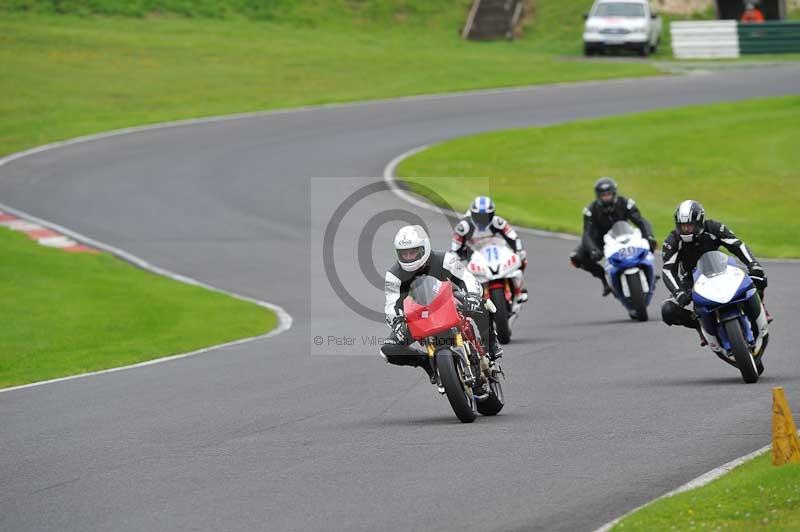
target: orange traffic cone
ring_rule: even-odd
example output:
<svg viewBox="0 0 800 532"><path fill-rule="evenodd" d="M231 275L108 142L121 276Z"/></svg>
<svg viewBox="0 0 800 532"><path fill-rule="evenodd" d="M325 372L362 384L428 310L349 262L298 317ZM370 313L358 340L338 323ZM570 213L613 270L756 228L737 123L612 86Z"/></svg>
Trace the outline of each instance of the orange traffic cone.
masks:
<svg viewBox="0 0 800 532"><path fill-rule="evenodd" d="M787 401L782 387L773 387L773 396L772 435L772 463L777 466L789 463L800 463L800 442L795 424Z"/></svg>

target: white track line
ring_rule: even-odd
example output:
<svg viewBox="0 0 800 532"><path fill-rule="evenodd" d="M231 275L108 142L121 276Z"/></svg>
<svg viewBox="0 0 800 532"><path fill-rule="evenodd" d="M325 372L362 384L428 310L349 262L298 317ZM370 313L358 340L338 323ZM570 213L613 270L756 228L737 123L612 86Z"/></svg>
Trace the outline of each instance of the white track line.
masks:
<svg viewBox="0 0 800 532"><path fill-rule="evenodd" d="M701 487L721 477L733 469L754 458L761 455L770 450L771 445L766 445L760 449L722 465L692 480L676 489L671 491L636 508L595 530L595 532L608 532L624 518L662 499Z"/></svg>
<svg viewBox="0 0 800 532"><path fill-rule="evenodd" d="M302 106L285 109L247 112L197 118L192 118L131 127L77 137L43 145L11 154L0 158L0 167L14 160L58 148L123 135L185 126L200 125L236 120L293 114L321 110L332 110L385 104L428 101L435 101L468 96L481 96L511 94L529 91L534 92L560 87L588 87L600 85L628 84L646 79L671 79L674 75L666 75L647 78L622 78L606 80L592 80L580 82L565 82L549 84L516 86L501 88L469 90L359 101Z"/></svg>

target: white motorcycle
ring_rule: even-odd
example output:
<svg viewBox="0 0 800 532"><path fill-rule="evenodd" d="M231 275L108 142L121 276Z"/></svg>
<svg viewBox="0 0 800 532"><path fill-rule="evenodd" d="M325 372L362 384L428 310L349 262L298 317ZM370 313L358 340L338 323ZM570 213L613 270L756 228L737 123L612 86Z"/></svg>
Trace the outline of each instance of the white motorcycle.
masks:
<svg viewBox="0 0 800 532"><path fill-rule="evenodd" d="M608 283L617 299L623 304L628 311L631 319L642 321L648 321L647 307L652 300L655 288L655 273L653 255L650 249L650 244L642 235L640 230L623 221L619 221L614 224L604 238L605 269Z"/></svg>
<svg viewBox="0 0 800 532"><path fill-rule="evenodd" d="M468 271L473 274L483 287L484 299L491 301L496 308L494 315L494 320L498 339L501 344L506 344L510 342L511 328L519 315L521 304L515 299L514 286L521 286L523 276L521 259L504 241L498 238L492 238L473 252L467 266Z"/></svg>

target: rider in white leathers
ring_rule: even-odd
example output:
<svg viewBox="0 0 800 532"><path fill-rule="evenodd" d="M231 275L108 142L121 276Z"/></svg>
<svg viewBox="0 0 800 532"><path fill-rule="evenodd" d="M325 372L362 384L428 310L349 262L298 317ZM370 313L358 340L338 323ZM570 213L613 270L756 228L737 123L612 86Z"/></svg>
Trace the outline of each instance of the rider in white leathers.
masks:
<svg viewBox="0 0 800 532"><path fill-rule="evenodd" d="M457 254L463 261L468 261L470 253L481 247L486 243L498 236L503 238L508 245L518 256L522 265L520 269L524 272L527 265L526 253L522 241L512 226L504 219L495 213L495 206L491 198L484 196L478 196L473 202L465 216L456 224L450 250ZM527 290L524 286L523 275L513 279L515 299L517 303L527 302L528 298Z"/></svg>

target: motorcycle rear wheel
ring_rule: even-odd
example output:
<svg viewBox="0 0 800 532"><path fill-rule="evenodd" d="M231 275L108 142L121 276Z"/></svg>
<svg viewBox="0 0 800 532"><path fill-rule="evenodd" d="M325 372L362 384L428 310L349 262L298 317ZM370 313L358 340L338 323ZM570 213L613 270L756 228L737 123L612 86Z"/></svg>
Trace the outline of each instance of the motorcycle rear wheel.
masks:
<svg viewBox="0 0 800 532"><path fill-rule="evenodd" d="M502 384L498 381L492 380L489 385L490 391L489 397L484 400L477 403L477 409L479 413L485 416L493 416L499 413L504 406L504 394L502 388Z"/></svg>
<svg viewBox="0 0 800 532"><path fill-rule="evenodd" d="M737 366L741 373L744 383L753 383L757 382L759 375L753 356L745 340L738 320L732 320L724 323L724 328L731 346Z"/></svg>
<svg viewBox="0 0 800 532"><path fill-rule="evenodd" d="M465 385L460 369L460 364L456 360L459 355L448 348L444 348L437 351L435 356L438 372L449 402L458 419L464 423L472 423L477 416L476 402L471 387Z"/></svg>

